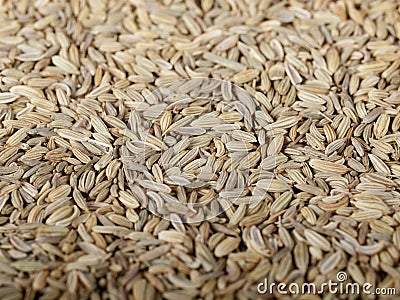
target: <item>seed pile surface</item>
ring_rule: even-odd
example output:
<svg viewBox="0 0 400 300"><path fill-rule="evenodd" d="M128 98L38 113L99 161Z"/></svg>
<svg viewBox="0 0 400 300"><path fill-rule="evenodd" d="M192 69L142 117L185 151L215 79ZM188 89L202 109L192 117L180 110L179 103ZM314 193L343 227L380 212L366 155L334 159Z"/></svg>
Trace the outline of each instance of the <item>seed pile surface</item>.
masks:
<svg viewBox="0 0 400 300"><path fill-rule="evenodd" d="M122 1L73 0L2 1L0 9L0 299L264 299L270 296L257 294L257 286L262 281L293 283L312 282L318 285L334 279L339 271L345 271L350 282L400 290L399 252L400 248L400 5L398 1L345 0L333 1L206 0ZM301 299L319 299L323 297L306 295ZM355 299L359 296L343 295L343 299ZM334 299L339 295L326 295L325 299Z"/></svg>

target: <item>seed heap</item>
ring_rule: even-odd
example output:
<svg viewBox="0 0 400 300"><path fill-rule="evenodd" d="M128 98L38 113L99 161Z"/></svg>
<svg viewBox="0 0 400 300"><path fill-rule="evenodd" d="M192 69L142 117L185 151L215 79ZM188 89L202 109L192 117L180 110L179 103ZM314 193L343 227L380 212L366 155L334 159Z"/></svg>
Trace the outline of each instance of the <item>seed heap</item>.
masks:
<svg viewBox="0 0 400 300"><path fill-rule="evenodd" d="M400 5L397 1L345 0L331 1L207 0L121 1L0 1L0 299L258 299L257 284L267 278L271 282L313 282L319 284L335 279L338 271L346 271L349 282L370 283L376 287L396 287L399 293L400 207L400 44ZM236 84L255 102L244 110L225 101L214 102L208 97L187 102L183 107L167 109L174 100L161 96L164 87L191 78L213 78ZM198 203L212 199L213 190L222 200L208 210L222 212L218 215L202 214L181 202ZM229 153L247 152L250 156L239 166ZM171 164L169 149L176 145L177 169ZM224 191L230 175L245 171L245 175L232 176L233 189ZM208 137L228 125L235 129ZM203 127L216 119L225 121L210 128ZM226 92L221 82L216 91L217 96ZM192 129L185 128L184 118L189 118ZM217 153L222 158L222 167L217 166ZM205 186L190 186L201 181L207 182ZM238 196L234 187L246 190ZM199 166L186 167L198 159ZM191 143L184 148L184 141L187 136ZM307 294L303 299L321 299ZM253 126L246 126L246 120L254 121ZM145 149L142 158L138 149ZM257 201L245 202L254 196Z"/></svg>
<svg viewBox="0 0 400 300"><path fill-rule="evenodd" d="M280 145L278 146L272 130L267 132L263 127L267 124L265 115L255 99L236 86L228 82L211 78L197 78L178 81L161 88L150 95L153 101L152 105L132 111L125 134L127 138L121 153L125 174L132 192L142 205L158 216L185 223L196 223L214 218L221 213L230 209L233 204L249 204L253 205L265 199L266 191L276 188L272 181L274 175L271 171L274 165L257 166L261 160L276 162L277 149L281 149L283 140L278 138Z"/></svg>

